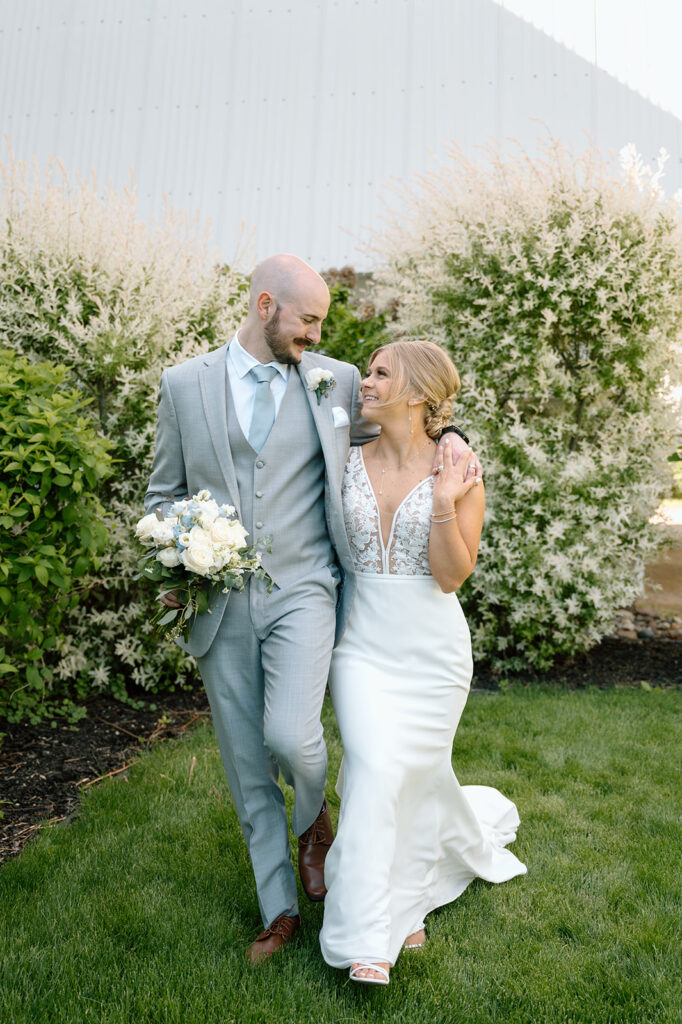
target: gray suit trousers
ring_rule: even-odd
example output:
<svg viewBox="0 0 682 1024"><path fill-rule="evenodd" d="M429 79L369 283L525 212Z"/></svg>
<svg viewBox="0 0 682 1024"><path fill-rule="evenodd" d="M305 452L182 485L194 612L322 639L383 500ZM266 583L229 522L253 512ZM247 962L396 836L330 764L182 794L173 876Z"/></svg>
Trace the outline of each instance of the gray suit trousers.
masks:
<svg viewBox="0 0 682 1024"><path fill-rule="evenodd" d="M198 664L209 700L227 779L252 861L262 919L266 928L280 913L298 914L296 879L292 865L284 797L278 783L279 771L296 792L292 826L297 836L306 830L319 814L323 801L327 767L327 757L320 717L334 639L338 573L335 567L325 566L293 584L268 594L263 581L253 579L242 594L232 592L215 640Z"/></svg>

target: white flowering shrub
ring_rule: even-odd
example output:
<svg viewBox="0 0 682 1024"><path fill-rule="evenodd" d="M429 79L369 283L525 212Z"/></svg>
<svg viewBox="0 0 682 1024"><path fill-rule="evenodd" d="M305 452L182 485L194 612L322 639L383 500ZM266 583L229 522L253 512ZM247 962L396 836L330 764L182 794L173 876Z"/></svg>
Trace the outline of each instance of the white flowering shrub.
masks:
<svg viewBox="0 0 682 1024"><path fill-rule="evenodd" d="M48 360L68 366L72 382L89 398L99 431L112 442L115 474L100 490L100 497L107 511L109 542L97 576L88 580L89 594L63 621L63 631L54 654L56 677L122 696L129 682L148 690L184 684L193 673L192 662L173 644L162 644L152 635L150 599L135 579L137 558L131 527L140 517L153 454L158 383L163 368L226 342L243 314L248 284L242 275L220 264L197 223L169 209L159 223L149 226L137 219L135 193L98 192L95 182L71 182L58 163L41 172L10 161L0 167L0 343L33 360Z"/></svg>
<svg viewBox="0 0 682 1024"><path fill-rule="evenodd" d="M487 512L477 568L462 592L477 654L501 671L548 667L556 656L588 649L610 629L616 609L629 604L642 590L644 564L661 542L648 518L671 486L668 458L675 448L680 416L672 396L680 377L682 310L682 235L677 203L665 200L659 185L660 172L646 168L631 148L621 154L622 176L614 176L593 151L576 158L552 143L541 160L505 160L494 153L483 170L453 151L447 165L406 192L402 209L376 244L382 266L375 276L387 299L398 304L395 327L399 336L436 340L451 352L463 381L455 412L485 464Z"/></svg>

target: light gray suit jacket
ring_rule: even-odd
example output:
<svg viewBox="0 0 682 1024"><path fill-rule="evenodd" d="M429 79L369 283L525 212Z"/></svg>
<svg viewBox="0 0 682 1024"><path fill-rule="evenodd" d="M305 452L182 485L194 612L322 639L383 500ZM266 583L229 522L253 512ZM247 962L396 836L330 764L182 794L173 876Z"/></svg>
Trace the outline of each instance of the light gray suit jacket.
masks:
<svg viewBox="0 0 682 1024"><path fill-rule="evenodd" d="M145 506L149 512L171 500L189 496L206 487L218 503L233 504L240 515L240 499L228 436L227 411L226 345L216 350L165 370L160 384L156 451ZM355 587L355 578L344 523L341 496L341 482L350 444L359 444L377 435L377 428L361 418L360 375L354 366L312 352L304 352L299 367L292 367L292 373L298 372L305 387L305 377L309 370L320 367L331 370L337 385L318 403L316 393L306 390L325 463L325 513L328 531L342 574L337 620L336 643L343 634ZM197 658L206 653L214 639L225 611L229 595L220 594L210 614L198 617L192 628L188 642L179 644ZM297 546L305 542L305 523L298 523L295 532L288 520L283 530L269 530L274 547L289 552L295 567ZM287 467L284 463L275 470L281 475L280 482L286 484Z"/></svg>

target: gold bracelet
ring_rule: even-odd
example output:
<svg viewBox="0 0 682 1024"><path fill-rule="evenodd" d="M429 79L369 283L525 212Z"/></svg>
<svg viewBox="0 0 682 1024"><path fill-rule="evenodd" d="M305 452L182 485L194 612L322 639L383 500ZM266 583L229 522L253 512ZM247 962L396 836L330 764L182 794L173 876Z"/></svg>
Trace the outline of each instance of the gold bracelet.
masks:
<svg viewBox="0 0 682 1024"><path fill-rule="evenodd" d="M444 519L431 520L433 525L438 525L453 520L457 518L457 514L456 513L448 518Z"/></svg>
<svg viewBox="0 0 682 1024"><path fill-rule="evenodd" d="M439 513L431 513L431 518L436 517L444 516L452 513L456 513L456 505L453 505L450 509L444 510Z"/></svg>

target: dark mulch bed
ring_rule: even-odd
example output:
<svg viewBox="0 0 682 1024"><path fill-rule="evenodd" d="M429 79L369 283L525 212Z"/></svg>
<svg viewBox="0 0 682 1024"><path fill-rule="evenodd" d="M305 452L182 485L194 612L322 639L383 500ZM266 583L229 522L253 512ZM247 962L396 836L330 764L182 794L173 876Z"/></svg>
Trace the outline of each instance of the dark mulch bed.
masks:
<svg viewBox="0 0 682 1024"><path fill-rule="evenodd" d="M557 662L550 674L543 678L532 671L518 677L520 682L541 682L576 688L587 686L609 687L614 685L635 686L645 683L654 686L674 686L682 684L682 641L661 638L651 639L625 640L617 638L607 638L591 650L583 654ZM474 685L484 688L497 688L499 677L483 669L476 669Z"/></svg>
<svg viewBox="0 0 682 1024"><path fill-rule="evenodd" d="M195 722L209 717L205 694L200 690L162 694L155 699L156 709L151 711L148 704L139 710L102 696L87 702L88 717L74 726L61 722L36 726L0 724L5 736L0 747L0 809L5 815L0 821L0 862L19 853L27 841L39 831L42 823L68 820L77 810L82 791L102 779L122 773L148 744L180 735ZM540 681L571 687L626 685L674 686L682 684L682 641L649 639L628 641L608 639L593 650L559 666L544 681L531 674L519 678L519 682ZM497 689L500 678L478 668L473 685L481 689Z"/></svg>
<svg viewBox="0 0 682 1024"><path fill-rule="evenodd" d="M106 697L92 698L87 704L87 717L74 725L58 720L54 728L49 722L38 725L0 723L0 731L5 733L0 750L0 810L5 815L0 821L0 861L19 853L27 841L37 833L42 823L68 820L77 810L82 792L101 779L121 774L150 743L179 735L195 722L208 717L208 703L202 689L191 692L182 691L160 695L155 698L156 710L149 710L149 702L140 710Z"/></svg>

